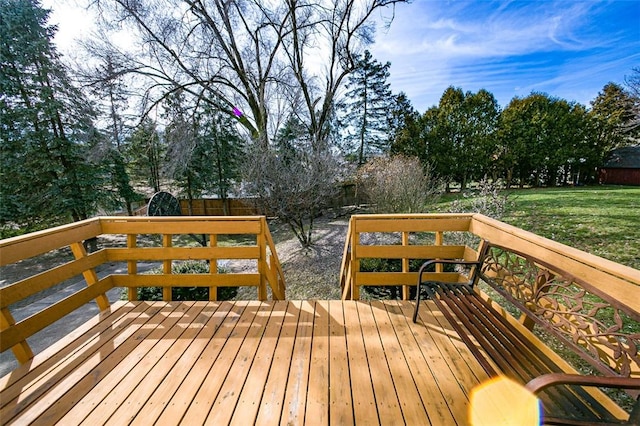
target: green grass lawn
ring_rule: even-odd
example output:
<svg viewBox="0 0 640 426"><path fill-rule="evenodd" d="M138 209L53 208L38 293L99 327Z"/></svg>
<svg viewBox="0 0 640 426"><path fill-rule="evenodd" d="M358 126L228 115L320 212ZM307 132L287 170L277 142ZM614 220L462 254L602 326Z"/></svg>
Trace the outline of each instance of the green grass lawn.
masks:
<svg viewBox="0 0 640 426"><path fill-rule="evenodd" d="M509 205L502 221L556 241L640 270L640 187L604 186L588 187L554 188L513 190L508 192ZM452 200L448 197L439 205L439 209L446 210L446 204Z"/></svg>

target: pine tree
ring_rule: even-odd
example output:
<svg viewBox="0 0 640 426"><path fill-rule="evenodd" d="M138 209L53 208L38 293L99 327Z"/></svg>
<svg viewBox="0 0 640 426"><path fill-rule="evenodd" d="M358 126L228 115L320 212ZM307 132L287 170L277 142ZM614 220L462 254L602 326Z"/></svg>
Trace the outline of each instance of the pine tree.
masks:
<svg viewBox="0 0 640 426"><path fill-rule="evenodd" d="M393 154L398 153L402 153L408 156L413 156L421 158L420 139L420 117L418 113L414 108L404 92L402 92L394 97L388 113L389 138L390 152Z"/></svg>
<svg viewBox="0 0 640 426"><path fill-rule="evenodd" d="M132 133L127 142L127 154L129 157L130 175L139 185L148 185L155 193L161 190L162 167L166 150L166 146L160 136L155 122L148 118L140 123Z"/></svg>
<svg viewBox="0 0 640 426"><path fill-rule="evenodd" d="M346 115L343 121L348 127L348 133L345 138L348 145L347 151L357 159L358 165L363 165L371 155L381 153L389 149L389 139L387 133L389 126L387 117L389 108L393 101L392 95L388 83L390 63L381 64L377 60L373 59L371 53L367 50L357 61L354 72L348 77L345 107Z"/></svg>
<svg viewBox="0 0 640 426"><path fill-rule="evenodd" d="M225 213L229 212L228 200L230 191L239 179L241 162L244 150L244 143L237 131L233 120L207 103L201 103L195 113L189 111L188 103L183 93L177 93L168 99L166 106L166 116L170 121L165 131L167 143L167 171L181 191L191 201L195 198L214 193L223 200Z"/></svg>
<svg viewBox="0 0 640 426"><path fill-rule="evenodd" d="M591 103L591 107L590 116L594 125L597 148L599 150L600 160L602 161L610 150L620 147L634 144L637 140L639 131L636 128L634 132L634 121L638 122L637 111L638 100L636 99L620 85L613 83L607 83Z"/></svg>
<svg viewBox="0 0 640 426"><path fill-rule="evenodd" d="M89 160L91 150L96 142L97 133L92 124L93 111L81 92L73 87L52 41L56 28L47 25L49 11L42 8L37 0L0 0L0 63L1 147L1 160L2 177L0 188L2 210L0 220L5 225L24 227L29 230L73 220L85 219L94 213L105 194L100 190L104 177L102 168Z"/></svg>
<svg viewBox="0 0 640 426"><path fill-rule="evenodd" d="M110 188L114 207L120 209L123 205L129 215L133 215L133 203L141 200L142 196L133 188L129 171L127 167L129 160L127 153L127 135L131 127L126 125L125 111L128 105L128 89L124 81L124 73L122 67L109 51L100 57L101 62L94 68L86 68L82 74L82 78L96 100L100 114L105 118L104 125L101 129L103 134L102 161L110 178Z"/></svg>
<svg viewBox="0 0 640 426"><path fill-rule="evenodd" d="M219 111L213 111L210 106L206 106L201 118L201 141L196 152L196 160L202 175L211 178L206 180L209 189L213 189L224 202L225 214L230 213L227 206L231 188L241 180L241 165L244 160L245 146L245 141L238 133L235 125L232 119Z"/></svg>

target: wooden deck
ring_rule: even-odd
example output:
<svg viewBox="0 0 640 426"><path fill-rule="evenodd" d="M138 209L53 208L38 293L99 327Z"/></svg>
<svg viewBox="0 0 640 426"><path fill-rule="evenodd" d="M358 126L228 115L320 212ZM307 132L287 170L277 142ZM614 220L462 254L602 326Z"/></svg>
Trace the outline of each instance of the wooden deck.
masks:
<svg viewBox="0 0 640 426"><path fill-rule="evenodd" d="M119 302L56 345L0 380L0 419L3 424L139 424L143 425L198 424L364 424L459 425L468 424L469 396L472 389L488 377L440 313L427 302L421 312L423 325L411 323L412 303L392 301L376 302L350 301L281 301L277 302Z"/></svg>

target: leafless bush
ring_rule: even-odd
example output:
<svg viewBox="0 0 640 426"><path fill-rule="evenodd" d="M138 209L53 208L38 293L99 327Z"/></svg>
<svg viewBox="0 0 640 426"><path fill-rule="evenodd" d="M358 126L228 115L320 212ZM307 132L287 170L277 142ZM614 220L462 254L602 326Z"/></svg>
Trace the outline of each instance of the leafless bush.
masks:
<svg viewBox="0 0 640 426"><path fill-rule="evenodd" d="M336 180L339 175L339 166L335 158L328 149L315 149L308 145L284 152L256 143L250 150L243 168L244 191L255 197L259 208L266 214L274 215L288 224L303 247L308 247L312 244L313 220L333 201L338 189Z"/></svg>
<svg viewBox="0 0 640 426"><path fill-rule="evenodd" d="M502 219L511 203L508 193L500 191L500 184L483 179L478 184L476 189L465 191L461 199L454 200L451 204L449 212L454 213L480 213L498 220ZM466 245L470 247L474 247L479 243L479 239L472 234L464 232L456 232L452 233L448 233L446 239L447 243L459 245Z"/></svg>
<svg viewBox="0 0 640 426"><path fill-rule="evenodd" d="M480 213L495 219L501 219L504 215L510 203L508 193L500 191L500 186L496 183L483 179L477 184L477 189L465 191L462 199L455 200L451 205L450 212L455 213L467 212L476 213Z"/></svg>
<svg viewBox="0 0 640 426"><path fill-rule="evenodd" d="M371 160L358 171L357 180L360 189L371 203L375 205L375 210L380 213L412 213L423 212L428 204L435 202L441 193L441 184L433 175L428 166L426 170L417 158L399 155L390 157L381 157Z"/></svg>

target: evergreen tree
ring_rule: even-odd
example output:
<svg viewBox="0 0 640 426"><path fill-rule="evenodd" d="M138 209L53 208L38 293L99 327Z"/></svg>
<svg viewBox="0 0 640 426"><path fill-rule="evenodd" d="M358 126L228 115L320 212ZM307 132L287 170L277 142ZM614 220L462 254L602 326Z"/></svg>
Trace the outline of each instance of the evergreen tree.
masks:
<svg viewBox="0 0 640 426"><path fill-rule="evenodd" d="M437 134L439 141L436 160L443 163L440 168L442 174L461 184L462 189L466 188L467 182L474 178L479 179L486 173L492 147L492 140L498 117L498 109L497 102L491 93L485 90L481 90L476 93L468 92L464 93L460 88L449 87L444 93L439 104Z"/></svg>
<svg viewBox="0 0 640 426"><path fill-rule="evenodd" d="M99 104L98 108L101 115L105 117L103 130L104 136L104 143L101 151L103 162L110 177L110 186L114 207L120 208L124 205L128 214L133 215L133 203L142 199L141 195L136 192L132 185L128 167L129 159L127 153L127 138L128 128L125 122L125 111L128 105L128 90L124 81L124 73L112 55L107 53L99 59L103 62L93 69L84 71L82 77Z"/></svg>
<svg viewBox="0 0 640 426"><path fill-rule="evenodd" d="M236 125L232 119L207 103L199 106L199 110L192 114L188 111L187 102L183 95L179 93L170 98L167 107L167 114L172 116L165 132L167 143L167 167L168 173L190 202L196 198L215 193L224 203L225 214L229 213L228 201L231 189L240 179L240 166L243 156L244 147L243 140L236 130Z"/></svg>
<svg viewBox="0 0 640 426"><path fill-rule="evenodd" d="M389 131L388 111L393 102L390 86L388 82L390 63L382 64L373 58L368 50L356 61L355 70L349 75L346 87L346 115L343 123L348 126L348 132L345 139L348 144L347 152L356 158L358 165L363 165L371 155L387 151L389 147L388 129Z"/></svg>
<svg viewBox="0 0 640 426"><path fill-rule="evenodd" d="M127 146L127 154L130 159L130 174L136 183L143 185L147 185L155 192L161 191L161 173L166 147L157 130L156 123L147 117L134 130L129 138Z"/></svg>
<svg viewBox="0 0 640 426"><path fill-rule="evenodd" d="M85 219L94 213L105 195L101 190L104 177L102 168L90 161L91 151L98 138L92 123L93 111L81 92L74 88L52 42L56 28L47 25L49 11L42 8L37 0L0 0L0 59L1 151L2 178L0 188L2 210L0 220L5 225L10 224L24 227L28 230L68 221Z"/></svg>
<svg viewBox="0 0 640 426"><path fill-rule="evenodd" d="M419 114L414 108L404 92L402 92L393 97L387 116L388 134L388 143L391 150L393 151L409 140L419 138L419 125L418 127Z"/></svg>
<svg viewBox="0 0 640 426"><path fill-rule="evenodd" d="M224 201L225 214L229 214L227 205L231 189L241 181L241 166L245 158L245 141L238 133L232 119L219 111L212 112L207 115L206 110L204 116L207 120L202 123L203 130L201 139L203 152L201 156L201 169L206 170L211 176L212 187L220 198ZM212 163L209 162L209 157L213 159Z"/></svg>
<svg viewBox="0 0 640 426"><path fill-rule="evenodd" d="M595 142L601 162L610 150L635 143L640 129L633 124L638 120L637 115L639 100L619 85L614 83L608 83L591 103L590 115L595 132Z"/></svg>
<svg viewBox="0 0 640 426"><path fill-rule="evenodd" d="M465 162L466 174L468 178L478 181L482 179L486 176L492 174L493 170L492 160L497 149L497 129L500 110L498 103L493 94L483 88L476 93L467 92L465 99L466 125L468 132L467 152L463 153Z"/></svg>
<svg viewBox="0 0 640 426"><path fill-rule="evenodd" d="M567 182L571 174L580 172L584 175L589 167L595 170L594 153L589 134L589 123L583 106L541 93L533 93L525 98L514 98L501 113L499 129L499 146L496 157L508 187L517 180L520 186L527 184L536 186L561 184Z"/></svg>

